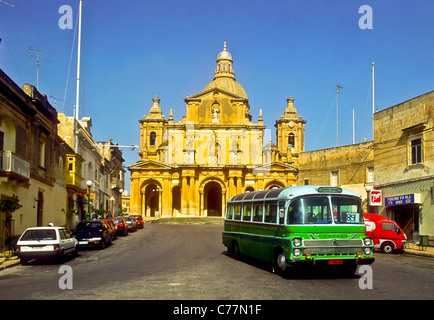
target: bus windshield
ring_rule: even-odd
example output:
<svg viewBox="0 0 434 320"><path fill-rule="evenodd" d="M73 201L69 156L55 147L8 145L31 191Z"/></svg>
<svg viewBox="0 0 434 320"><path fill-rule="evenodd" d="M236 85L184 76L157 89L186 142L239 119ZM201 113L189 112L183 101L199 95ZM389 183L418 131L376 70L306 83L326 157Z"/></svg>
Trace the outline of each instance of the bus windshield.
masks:
<svg viewBox="0 0 434 320"><path fill-rule="evenodd" d="M336 196L308 196L306 197L298 198L290 203L287 212L287 224L330 224L334 223L339 224L358 224L363 223L361 209L361 204L359 200L350 197Z"/></svg>

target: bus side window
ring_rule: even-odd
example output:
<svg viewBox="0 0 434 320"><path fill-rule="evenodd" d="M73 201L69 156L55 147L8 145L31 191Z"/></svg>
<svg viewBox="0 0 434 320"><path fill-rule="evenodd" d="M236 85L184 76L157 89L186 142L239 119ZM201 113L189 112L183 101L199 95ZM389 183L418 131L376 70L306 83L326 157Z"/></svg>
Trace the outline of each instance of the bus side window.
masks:
<svg viewBox="0 0 434 320"><path fill-rule="evenodd" d="M227 206L226 215L226 219L233 219L233 205L229 205Z"/></svg>
<svg viewBox="0 0 434 320"><path fill-rule="evenodd" d="M302 224L303 222L303 217L302 212L300 206L300 202L301 201L297 200L291 203L288 208L287 219L287 224Z"/></svg>
<svg viewBox="0 0 434 320"><path fill-rule="evenodd" d="M251 221L251 210L252 206L249 204L250 205L245 205L243 209L243 216L242 220L245 221Z"/></svg>
<svg viewBox="0 0 434 320"><path fill-rule="evenodd" d="M265 222L272 223L276 223L277 211L277 205L275 204L266 204L265 207Z"/></svg>
<svg viewBox="0 0 434 320"><path fill-rule="evenodd" d="M234 208L234 220L240 220L241 218L241 206L239 205L235 205Z"/></svg>
<svg viewBox="0 0 434 320"><path fill-rule="evenodd" d="M253 207L253 221L262 222L263 210L263 205L261 204L255 204Z"/></svg>

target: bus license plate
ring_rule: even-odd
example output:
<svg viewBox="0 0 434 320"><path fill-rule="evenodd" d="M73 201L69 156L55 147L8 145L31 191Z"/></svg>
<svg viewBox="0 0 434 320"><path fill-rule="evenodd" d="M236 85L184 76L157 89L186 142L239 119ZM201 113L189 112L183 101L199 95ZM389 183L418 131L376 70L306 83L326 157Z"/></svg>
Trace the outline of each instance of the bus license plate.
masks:
<svg viewBox="0 0 434 320"><path fill-rule="evenodd" d="M343 260L329 260L328 263L330 265L343 264Z"/></svg>

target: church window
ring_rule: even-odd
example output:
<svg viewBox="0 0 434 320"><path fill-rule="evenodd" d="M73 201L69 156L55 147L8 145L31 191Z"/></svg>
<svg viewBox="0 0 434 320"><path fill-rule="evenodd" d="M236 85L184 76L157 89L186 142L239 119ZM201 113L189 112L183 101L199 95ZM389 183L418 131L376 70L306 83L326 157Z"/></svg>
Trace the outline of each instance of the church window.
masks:
<svg viewBox="0 0 434 320"><path fill-rule="evenodd" d="M288 136L288 145L291 145L293 148L295 145L295 137L293 133L290 133Z"/></svg>
<svg viewBox="0 0 434 320"><path fill-rule="evenodd" d="M156 134L155 132L151 132L150 135L150 145L156 145Z"/></svg>

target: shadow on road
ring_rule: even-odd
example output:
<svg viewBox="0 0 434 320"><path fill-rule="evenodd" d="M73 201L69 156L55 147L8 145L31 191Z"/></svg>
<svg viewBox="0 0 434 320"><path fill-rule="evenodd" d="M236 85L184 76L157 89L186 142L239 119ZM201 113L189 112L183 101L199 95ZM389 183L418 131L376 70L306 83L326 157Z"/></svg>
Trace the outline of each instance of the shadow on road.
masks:
<svg viewBox="0 0 434 320"><path fill-rule="evenodd" d="M280 275L276 274L276 276L280 276L284 279L298 280L317 279L358 279L362 276L356 273L352 274L349 274L343 270L338 267L334 266L328 267L330 266L299 266L297 267L287 267L285 271ZM234 254L227 251L223 251L222 254L232 259L236 260L240 262L245 263L263 270L273 273L271 264L255 258L241 254L239 258L235 258Z"/></svg>

